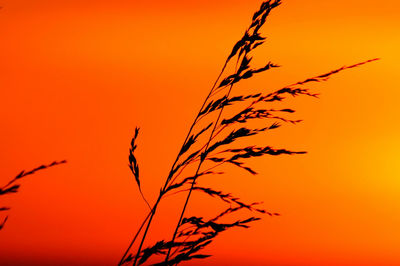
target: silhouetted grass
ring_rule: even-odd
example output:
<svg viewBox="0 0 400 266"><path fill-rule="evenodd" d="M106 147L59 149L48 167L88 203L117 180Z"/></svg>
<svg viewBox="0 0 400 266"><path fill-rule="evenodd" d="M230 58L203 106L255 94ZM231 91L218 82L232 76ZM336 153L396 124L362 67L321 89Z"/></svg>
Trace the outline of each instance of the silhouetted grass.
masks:
<svg viewBox="0 0 400 266"><path fill-rule="evenodd" d="M31 175L37 172L38 171L52 167L58 165L68 162L65 160L62 161L55 161L47 165L42 165L33 169L29 171L27 171L23 170L4 186L0 188L0 196L3 196L9 194L15 193L19 192L20 184L14 184L19 181L23 178L29 175ZM3 228L8 218L8 216L6 216L3 221L3 222L0 223L0 230ZM10 207L0 207L0 212L10 210Z"/></svg>
<svg viewBox="0 0 400 266"><path fill-rule="evenodd" d="M160 255L165 256L156 265L173 265L194 259L205 259L211 255L198 254L207 246L222 232L235 227L248 228L252 222L260 220L255 214L266 214L270 216L280 216L275 212L267 211L261 208L259 202L247 203L230 193L199 185L199 178L212 175L224 174L215 170L223 165L230 165L238 167L252 174L257 172L244 162L254 157L305 154L305 151L293 151L283 148L274 148L270 146L262 146L232 147L239 140L277 129L287 123L296 124L302 121L292 117L295 110L285 107L274 109L268 106L275 102L283 102L289 97L305 96L314 97L319 96L309 88L304 86L317 82L327 81L331 76L341 71L359 66L377 59L339 68L329 72L294 83L268 93L260 92L247 95L231 96L232 89L235 85L260 73L278 68L277 64L270 62L258 68L251 68L252 51L264 43L265 38L260 35L259 31L265 23L270 12L281 4L281 0L270 0L262 3L260 9L253 15L251 23L241 39L235 44L226 61L217 79L208 94L194 120L180 150L160 191L158 197L147 216L139 228L119 264L130 263L134 265L140 265L146 263L153 256L158 260ZM143 245L160 202L163 198L185 192L187 193L177 225L173 230L173 235L170 241L162 240L148 247L143 249ZM191 195L195 192L203 193L230 206L209 220L201 216L184 217ZM141 194L139 167L134 152L136 148L135 141L138 135L138 127L132 140L129 158L129 166L134 176ZM243 210L249 211L254 214L242 219L234 220L228 222L221 222L221 218L225 219L229 215ZM233 106L243 108L234 115L223 114L224 109ZM258 128L252 128L248 122L253 120L263 120L265 126ZM141 232L142 236L136 252L132 254L131 249ZM233 64L235 71L231 73L226 73L228 64ZM187 173L194 168L194 173Z"/></svg>

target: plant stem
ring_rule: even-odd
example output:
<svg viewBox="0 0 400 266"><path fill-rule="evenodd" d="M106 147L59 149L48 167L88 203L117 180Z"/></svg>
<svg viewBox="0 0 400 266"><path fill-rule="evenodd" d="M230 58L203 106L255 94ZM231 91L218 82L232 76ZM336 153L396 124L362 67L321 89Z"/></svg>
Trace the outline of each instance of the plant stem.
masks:
<svg viewBox="0 0 400 266"><path fill-rule="evenodd" d="M201 158L195 174L188 194L184 205L177 225L174 232L171 242L174 243L178 230L189 201L192 192L194 187L194 185L197 179L200 168L205 159L205 155L200 157ZM210 143L212 140L219 121L225 106L226 105L223 105L219 113L215 123L209 139L206 145L204 153L205 152L206 152ZM168 265L168 260L171 252L172 246L172 244L168 250L165 261L165 265ZM228 98L231 92L233 85L234 84L231 84L229 90L226 95L226 98ZM211 93L214 92L212 88ZM247 53L245 53L246 57ZM237 62L236 65L237 67Z"/></svg>
<svg viewBox="0 0 400 266"><path fill-rule="evenodd" d="M138 250L136 254L135 259L133 266L135 266L138 259L140 255L141 250L149 229L152 221L157 209L158 205L162 198L168 186L169 181L171 180L172 176L168 176L166 180L165 184L159 195L157 200L152 209L150 213L150 218L148 222L140 244ZM198 121L200 113L203 109L207 102L210 98L218 82L225 70L229 61L230 60L226 60L224 65L220 73L212 87L210 91L202 105L198 113L187 134L182 146L186 143L194 127ZM138 231L124 255L124 257L126 256L133 244L148 218L147 217ZM177 163L180 158L180 154L178 154L171 168L170 173L172 172Z"/></svg>
<svg viewBox="0 0 400 266"><path fill-rule="evenodd" d="M133 239L128 247L126 251L122 257L119 263L118 264L118 265L122 265L124 260L133 244L134 244L135 241L145 224L149 218L151 214L152 209L148 214L144 221L142 223L139 229L136 233Z"/></svg>
<svg viewBox="0 0 400 266"><path fill-rule="evenodd" d="M142 247L145 240L145 238L149 229L151 223L158 205L161 199L162 195L162 193L160 193L158 198L155 204L152 209L151 215L148 223L147 224L145 231L140 244L137 252L135 258L133 265L135 266L139 257L141 250Z"/></svg>

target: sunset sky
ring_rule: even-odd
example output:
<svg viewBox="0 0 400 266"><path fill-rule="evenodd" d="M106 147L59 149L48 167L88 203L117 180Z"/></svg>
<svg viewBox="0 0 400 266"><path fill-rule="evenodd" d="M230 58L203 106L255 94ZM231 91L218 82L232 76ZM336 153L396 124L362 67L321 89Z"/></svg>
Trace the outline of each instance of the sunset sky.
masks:
<svg viewBox="0 0 400 266"><path fill-rule="evenodd" d="M1 116L0 187L24 169L29 170L41 164L66 159L67 164L44 170L21 181L21 190L18 194L1 197L0 206L10 206L8 221L0 232L0 265L116 265L147 212L127 163L130 140L137 125L142 129L137 143L143 193L154 202L197 111L236 41L240 39L262 0L185 1L103 0L0 0L0 112ZM280 213L279 217L265 216L249 229L233 229L223 234L202 253L214 255L206 260L192 262L187 265L400 265L400 126L399 122L400 2L393 0L379 2L366 0L284 0L282 5L273 11L262 32L268 41L254 54L253 66L258 67L270 61L283 66L257 76L240 87L245 91L268 92L333 69L375 58L381 60L339 73L326 82L312 85L313 92L320 93L320 99L300 97L281 104L283 108L293 108L298 111L292 117L305 120L297 125L286 125L272 133L258 136L245 143L308 151L306 155L256 158L248 163L260 172L255 177L235 168L210 182L219 189L230 192L248 202L263 201L264 209ZM172 231L164 230L178 221L171 207L183 202L173 199L160 206L149 242L172 237ZM213 214L213 201L194 196L188 212L206 216ZM1 212L0 221L7 215Z"/></svg>

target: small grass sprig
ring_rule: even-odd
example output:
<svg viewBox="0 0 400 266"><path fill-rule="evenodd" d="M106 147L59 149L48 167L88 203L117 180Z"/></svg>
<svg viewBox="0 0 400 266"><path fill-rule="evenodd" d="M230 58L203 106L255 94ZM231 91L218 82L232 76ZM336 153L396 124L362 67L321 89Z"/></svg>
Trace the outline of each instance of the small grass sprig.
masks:
<svg viewBox="0 0 400 266"><path fill-rule="evenodd" d="M28 171L23 170L4 186L0 188L0 196L3 196L9 194L15 193L19 192L20 184L14 184L19 181L23 178L30 175L34 174L39 171L45 169L56 166L62 164L64 164L68 161L64 160L61 160L63 161L55 161L49 164L45 165L40 165L40 166ZM3 222L0 223L0 231L4 226L8 218L8 216L6 216L3 221ZM0 212L10 210L10 207L0 207Z"/></svg>

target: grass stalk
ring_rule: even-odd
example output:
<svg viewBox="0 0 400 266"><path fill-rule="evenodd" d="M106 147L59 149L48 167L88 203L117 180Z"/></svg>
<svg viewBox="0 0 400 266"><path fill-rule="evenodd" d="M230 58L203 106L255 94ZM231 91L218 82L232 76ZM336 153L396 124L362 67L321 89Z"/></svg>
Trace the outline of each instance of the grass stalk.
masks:
<svg viewBox="0 0 400 266"><path fill-rule="evenodd" d="M180 154L178 154L172 166L163 188L161 189L158 197L150 212L138 230L119 263L121 266L124 262L125 257L126 257L134 243L147 220L149 220L138 248L133 265L135 266L139 257L145 240L152 221L155 214L158 206L172 177L171 174L173 170L180 158ZM209 93L203 103L200 109L186 136L182 146L188 141L189 137L198 121L200 117L200 113L204 108L207 102L211 96L213 91L225 70L229 61L230 60L226 60L220 72Z"/></svg>

